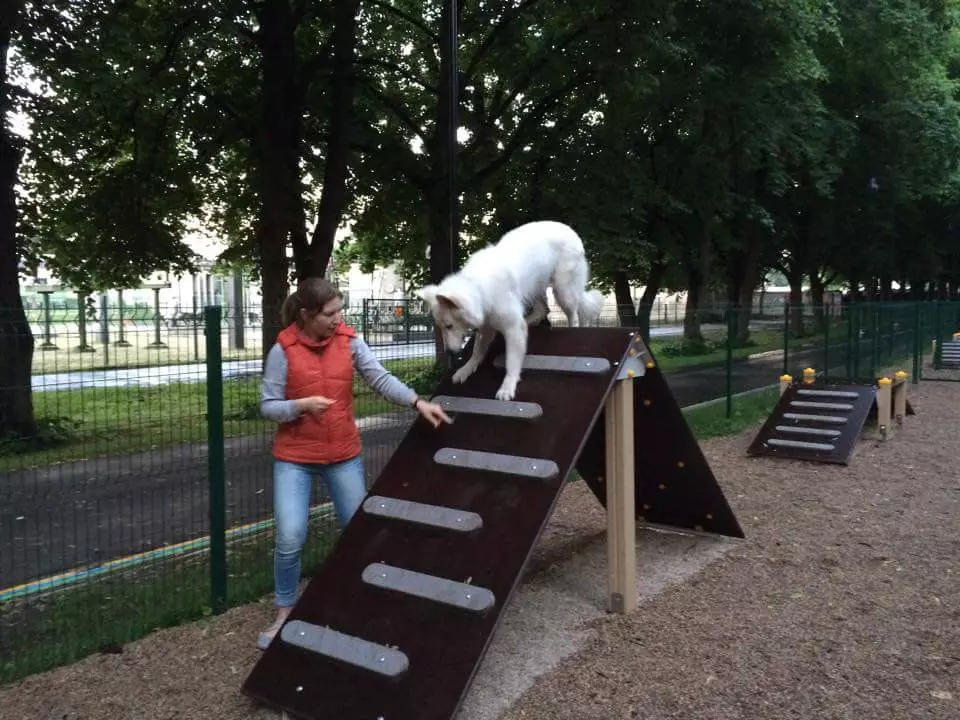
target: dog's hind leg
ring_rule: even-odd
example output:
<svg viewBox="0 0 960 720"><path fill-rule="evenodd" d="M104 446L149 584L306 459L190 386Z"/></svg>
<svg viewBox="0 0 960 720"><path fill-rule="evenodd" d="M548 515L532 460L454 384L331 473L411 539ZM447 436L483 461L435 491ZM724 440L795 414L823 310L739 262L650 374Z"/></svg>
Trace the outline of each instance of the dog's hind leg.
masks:
<svg viewBox="0 0 960 720"><path fill-rule="evenodd" d="M558 304L568 318L569 327L578 327L580 323L580 312L584 288L587 280L588 268L582 255L566 256L558 265L553 275L552 282L554 296Z"/></svg>
<svg viewBox="0 0 960 720"><path fill-rule="evenodd" d="M490 347L492 340L495 335L495 331L491 328L479 328L476 333L475 340L471 356L465 364L455 372L452 378L453 382L458 384L463 382L475 372L483 361Z"/></svg>
<svg viewBox="0 0 960 720"><path fill-rule="evenodd" d="M506 373L503 381L496 394L496 399L508 401L514 398L519 380L523 361L526 353L527 337L527 326L523 321L513 325L503 333L505 341L505 365Z"/></svg>
<svg viewBox="0 0 960 720"><path fill-rule="evenodd" d="M563 286L558 287L554 286L554 295L558 304L568 318L568 323L569 327L579 327L579 309L580 293L576 290Z"/></svg>
<svg viewBox="0 0 960 720"><path fill-rule="evenodd" d="M546 319L549 313L549 307L547 298L545 293L542 294L533 301L533 309L525 316L525 321L528 326L534 326Z"/></svg>

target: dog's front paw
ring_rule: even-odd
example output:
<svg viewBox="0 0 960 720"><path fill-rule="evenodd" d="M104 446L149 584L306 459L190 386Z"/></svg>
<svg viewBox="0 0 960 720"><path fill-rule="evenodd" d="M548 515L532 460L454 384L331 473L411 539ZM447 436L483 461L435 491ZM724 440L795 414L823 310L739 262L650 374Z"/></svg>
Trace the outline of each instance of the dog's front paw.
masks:
<svg viewBox="0 0 960 720"><path fill-rule="evenodd" d="M466 380L475 372L475 368L469 365L465 365L454 373L452 379L455 384L463 383Z"/></svg>
<svg viewBox="0 0 960 720"><path fill-rule="evenodd" d="M496 393L495 397L499 400L504 401L511 401L515 396L517 381L507 381L506 379Z"/></svg>

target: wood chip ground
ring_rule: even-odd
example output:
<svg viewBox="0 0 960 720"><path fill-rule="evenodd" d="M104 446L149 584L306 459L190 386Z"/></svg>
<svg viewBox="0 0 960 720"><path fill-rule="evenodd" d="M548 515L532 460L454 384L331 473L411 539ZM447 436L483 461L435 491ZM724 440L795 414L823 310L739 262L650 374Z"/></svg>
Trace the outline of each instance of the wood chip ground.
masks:
<svg viewBox="0 0 960 720"><path fill-rule="evenodd" d="M543 676L502 716L506 720L671 720L815 720L958 720L960 711L960 384L925 383L910 388L917 414L887 443L864 440L847 468L744 456L755 428L733 437L708 440L702 446L748 537L689 580L648 599L629 617L606 616L591 622L586 647ZM98 656L0 688L0 718L59 720L248 720L279 717L275 712L254 705L237 689L256 658L255 634L271 620L270 598L217 617L159 632L123 648L123 653ZM603 531L603 512L581 482L568 487L537 551L529 581Z"/></svg>

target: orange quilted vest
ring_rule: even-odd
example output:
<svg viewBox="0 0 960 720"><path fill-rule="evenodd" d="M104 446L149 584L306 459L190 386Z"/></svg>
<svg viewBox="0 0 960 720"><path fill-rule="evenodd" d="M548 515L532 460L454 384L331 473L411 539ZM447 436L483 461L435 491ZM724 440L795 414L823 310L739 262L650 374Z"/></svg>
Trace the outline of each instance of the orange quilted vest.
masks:
<svg viewBox="0 0 960 720"><path fill-rule="evenodd" d="M329 464L351 459L361 452L360 436L353 414L353 389L354 369L349 340L357 335L353 329L341 322L334 334L329 338L319 341L313 340L301 333L296 324L292 324L279 333L277 341L284 350L288 365L286 388L286 399L293 399L321 395L338 401L325 412L319 415L305 413L294 421L280 424L274 440L273 453L275 458L289 462Z"/></svg>

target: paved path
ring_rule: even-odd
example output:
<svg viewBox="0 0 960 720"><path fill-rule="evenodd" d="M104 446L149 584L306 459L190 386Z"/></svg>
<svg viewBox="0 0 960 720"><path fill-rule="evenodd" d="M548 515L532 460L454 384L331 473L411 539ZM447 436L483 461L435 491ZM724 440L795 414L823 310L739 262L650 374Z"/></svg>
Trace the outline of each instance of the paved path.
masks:
<svg viewBox="0 0 960 720"><path fill-rule="evenodd" d="M207 453L204 445L166 447L148 452L67 463L8 475L0 488L0 590L74 567L108 560L203 536L207 529ZM228 527L272 517L272 473L269 446L271 437L267 435L232 438L226 442ZM408 411L364 420L361 427L368 480L375 478L406 432L413 413ZM716 365L665 372L676 401L683 407L724 396L726 367ZM782 356L777 354L733 363L731 390L737 393L775 383L782 369ZM791 353L791 369L808 365L823 367L823 348ZM830 353L832 367L839 370L846 361L845 347L839 346ZM865 343L860 355L868 356L870 345Z"/></svg>

